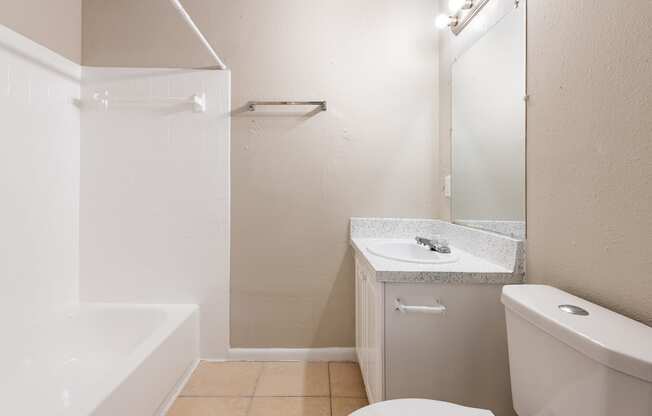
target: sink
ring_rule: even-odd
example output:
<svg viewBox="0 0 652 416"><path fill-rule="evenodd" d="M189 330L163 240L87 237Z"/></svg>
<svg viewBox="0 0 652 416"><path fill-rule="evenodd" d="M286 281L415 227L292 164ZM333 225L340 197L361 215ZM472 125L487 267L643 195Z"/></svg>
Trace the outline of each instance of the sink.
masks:
<svg viewBox="0 0 652 416"><path fill-rule="evenodd" d="M370 253L388 259L411 263L432 264L438 264L453 263L458 261L458 257L454 254L444 254L435 252L426 247L421 246L412 241L385 241L367 244L367 249Z"/></svg>

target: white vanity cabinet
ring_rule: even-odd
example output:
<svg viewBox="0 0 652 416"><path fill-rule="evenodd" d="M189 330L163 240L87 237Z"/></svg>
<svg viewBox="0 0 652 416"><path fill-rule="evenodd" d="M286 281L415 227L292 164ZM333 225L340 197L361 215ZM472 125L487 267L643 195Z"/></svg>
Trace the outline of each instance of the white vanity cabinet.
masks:
<svg viewBox="0 0 652 416"><path fill-rule="evenodd" d="M398 283L378 281L374 270L363 256L356 255L356 349L370 404L382 400L413 397L449 401L468 406L489 409L499 416L513 416L509 377L504 310L500 300L502 284L432 283L406 282ZM398 298L403 305L436 307L432 309L403 312L396 309L395 303ZM447 309L442 313L437 313L437 302Z"/></svg>
<svg viewBox="0 0 652 416"><path fill-rule="evenodd" d="M384 300L383 285L377 282L373 273L370 269L356 261L356 350L368 397L370 404L384 399Z"/></svg>

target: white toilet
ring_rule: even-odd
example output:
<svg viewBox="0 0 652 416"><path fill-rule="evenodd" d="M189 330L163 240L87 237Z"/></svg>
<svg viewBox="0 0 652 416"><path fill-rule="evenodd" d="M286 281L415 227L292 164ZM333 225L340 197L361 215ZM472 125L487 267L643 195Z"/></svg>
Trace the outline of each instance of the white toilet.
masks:
<svg viewBox="0 0 652 416"><path fill-rule="evenodd" d="M652 416L652 328L552 287L539 285L514 285L503 287L502 301L505 306L513 403L516 413L521 416ZM350 416L492 416L492 412L439 401L419 399L400 399L376 403L354 412Z"/></svg>

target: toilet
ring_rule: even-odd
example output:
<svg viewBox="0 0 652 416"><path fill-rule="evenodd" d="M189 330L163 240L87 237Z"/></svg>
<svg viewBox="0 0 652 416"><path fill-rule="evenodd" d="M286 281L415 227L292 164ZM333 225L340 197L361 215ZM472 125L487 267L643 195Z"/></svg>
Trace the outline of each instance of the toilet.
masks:
<svg viewBox="0 0 652 416"><path fill-rule="evenodd" d="M550 286L538 285L512 285L504 287L501 299L505 307L513 406L518 416L652 416L652 328ZM492 416L493 412L440 401L420 399L398 399L375 403L353 412L350 416Z"/></svg>

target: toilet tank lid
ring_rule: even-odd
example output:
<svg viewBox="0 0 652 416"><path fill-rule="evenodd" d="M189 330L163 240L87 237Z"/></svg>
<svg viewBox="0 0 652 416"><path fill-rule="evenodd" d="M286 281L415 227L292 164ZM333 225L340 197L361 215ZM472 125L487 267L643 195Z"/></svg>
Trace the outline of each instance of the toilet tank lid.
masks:
<svg viewBox="0 0 652 416"><path fill-rule="evenodd" d="M550 286L540 285L510 285L504 286L501 299L505 307L560 341L600 363L613 369L652 383L652 328L585 300ZM559 308L560 304L580 307L586 311L589 315L577 315L566 312Z"/></svg>

